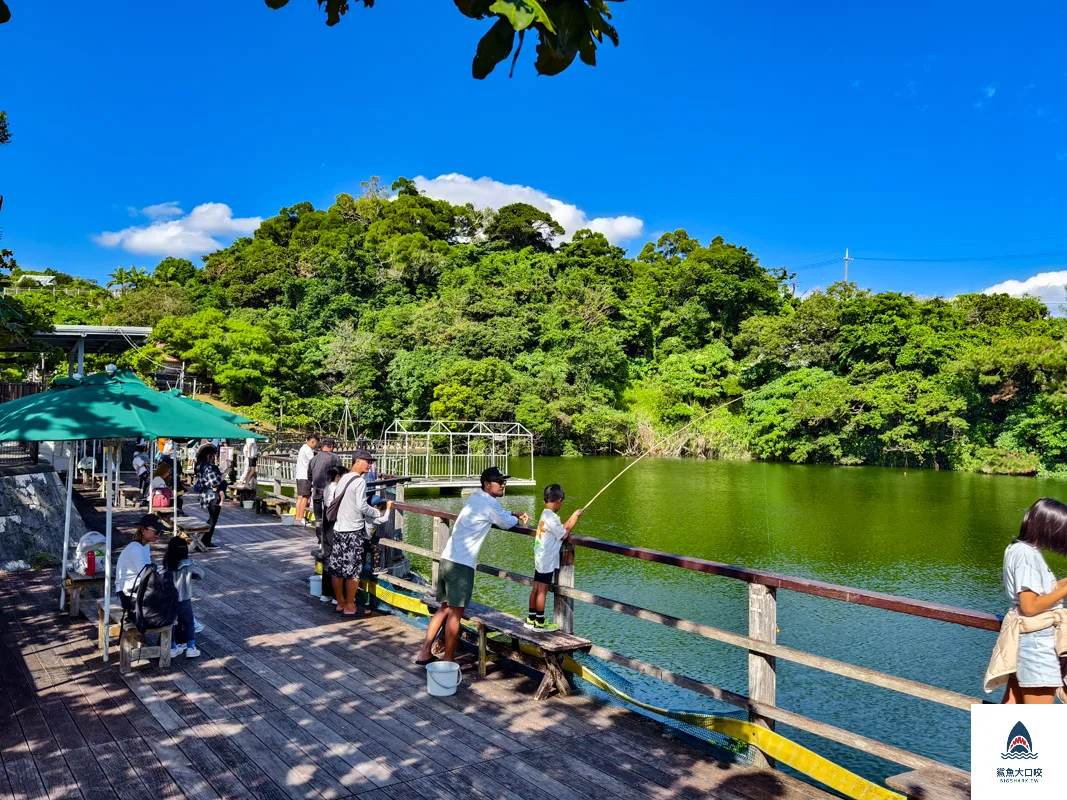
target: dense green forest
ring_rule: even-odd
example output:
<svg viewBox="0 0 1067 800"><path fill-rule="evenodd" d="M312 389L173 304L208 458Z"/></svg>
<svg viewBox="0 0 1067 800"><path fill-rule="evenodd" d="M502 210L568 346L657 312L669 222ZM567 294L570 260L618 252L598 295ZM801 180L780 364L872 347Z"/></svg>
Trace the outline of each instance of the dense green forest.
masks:
<svg viewBox="0 0 1067 800"><path fill-rule="evenodd" d="M117 270L108 288L57 273L58 291L25 291L7 303L28 327L62 323L109 323L154 326L153 344L124 358L145 375L163 358L185 362L188 376L213 384L222 398L264 421L276 421L283 406L287 427L336 431L346 397L363 428L376 433L395 417L515 420L531 429L543 454L637 453L668 433L736 398L660 448L663 453L851 465L900 465L1016 473L1067 473L1067 324L1035 299L972 294L948 300L869 292L841 283L800 298L791 295L786 270L763 268L754 254L719 237L704 244L678 229L630 256L597 233L582 231L562 242L562 228L545 213L522 203L488 212L430 199L402 178L391 191L371 180L360 197L343 194L325 211L302 202L263 222L254 235L203 257L202 265L167 257L153 269ZM9 253L9 285L27 285ZM52 354L54 368L65 370L65 356Z"/></svg>

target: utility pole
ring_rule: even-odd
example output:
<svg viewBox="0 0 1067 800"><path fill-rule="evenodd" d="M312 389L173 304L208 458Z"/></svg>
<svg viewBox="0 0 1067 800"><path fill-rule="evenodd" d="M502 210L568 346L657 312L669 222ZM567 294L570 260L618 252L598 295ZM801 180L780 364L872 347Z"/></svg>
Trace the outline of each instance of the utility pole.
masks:
<svg viewBox="0 0 1067 800"><path fill-rule="evenodd" d="M848 276L849 262L856 260L849 256L849 250L850 249L846 248L846 252L844 258L844 282L847 283L848 281Z"/></svg>

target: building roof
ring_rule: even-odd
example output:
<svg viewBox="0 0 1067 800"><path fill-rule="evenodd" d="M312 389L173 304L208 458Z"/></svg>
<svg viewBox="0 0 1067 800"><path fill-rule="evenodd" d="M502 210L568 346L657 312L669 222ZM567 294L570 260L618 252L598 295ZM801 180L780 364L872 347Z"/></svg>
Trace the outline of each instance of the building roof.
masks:
<svg viewBox="0 0 1067 800"><path fill-rule="evenodd" d="M84 341L84 352L88 354L119 354L145 345L153 328L146 327L75 325L55 325L53 331L35 333L27 343L11 343L2 349L8 352L20 352L33 350L55 348L69 351L76 347L79 341Z"/></svg>

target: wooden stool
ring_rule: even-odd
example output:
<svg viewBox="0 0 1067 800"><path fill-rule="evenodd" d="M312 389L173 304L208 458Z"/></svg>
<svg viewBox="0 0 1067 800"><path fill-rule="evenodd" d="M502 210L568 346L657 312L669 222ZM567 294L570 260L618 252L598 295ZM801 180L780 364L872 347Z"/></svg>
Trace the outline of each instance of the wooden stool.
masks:
<svg viewBox="0 0 1067 800"><path fill-rule="evenodd" d="M122 627L123 611L119 597L113 597L111 602L109 636L119 636L120 660L119 664L120 674L124 674L130 671L134 662L143 659L159 658L159 667L168 667L171 661L172 626L148 629L143 636L135 627ZM103 651L105 626L104 611L104 600L98 600L98 648ZM144 637L150 634L159 634L159 646L146 646Z"/></svg>
<svg viewBox="0 0 1067 800"><path fill-rule="evenodd" d="M179 521L177 525L177 534L188 540L194 552L205 552L209 549L202 540L203 535L207 533L210 528L208 523L192 521L188 522Z"/></svg>
<svg viewBox="0 0 1067 800"><path fill-rule="evenodd" d="M69 603L68 608L69 615L77 617L80 613L81 593L87 589L99 587L103 588L105 584L105 579L102 573L92 576L84 575L71 570L67 574L64 580L64 587L67 593Z"/></svg>

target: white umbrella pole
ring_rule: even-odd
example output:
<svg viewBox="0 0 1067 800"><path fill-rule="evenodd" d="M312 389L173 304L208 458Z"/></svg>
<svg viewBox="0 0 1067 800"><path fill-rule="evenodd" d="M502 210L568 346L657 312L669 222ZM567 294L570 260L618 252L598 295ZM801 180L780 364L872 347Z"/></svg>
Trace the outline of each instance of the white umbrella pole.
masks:
<svg viewBox="0 0 1067 800"><path fill-rule="evenodd" d="M178 471L180 462L179 449L178 444L175 442L172 447L172 527L173 533L176 535L178 531Z"/></svg>
<svg viewBox="0 0 1067 800"><path fill-rule="evenodd" d="M109 498L106 506L105 559L104 615L103 650L103 662L108 663L109 647L109 637L111 621L112 566L112 506ZM105 474L107 473L108 457L106 448L104 448L104 458Z"/></svg>
<svg viewBox="0 0 1067 800"><path fill-rule="evenodd" d="M66 599L65 582L69 564L69 549L72 507L72 489L77 449L76 443L71 441L68 445L68 457L66 499L66 512L61 567L61 591L59 607L61 611L65 606Z"/></svg>

